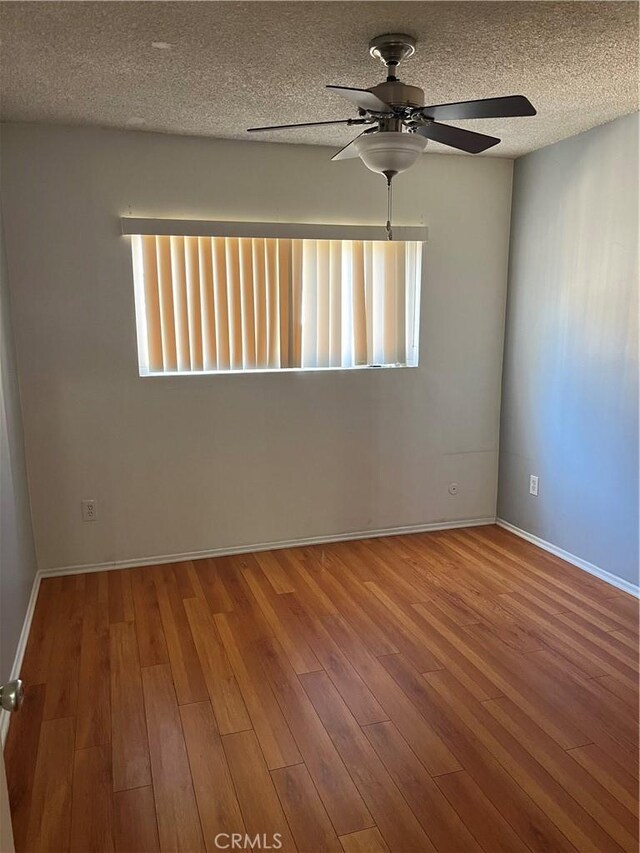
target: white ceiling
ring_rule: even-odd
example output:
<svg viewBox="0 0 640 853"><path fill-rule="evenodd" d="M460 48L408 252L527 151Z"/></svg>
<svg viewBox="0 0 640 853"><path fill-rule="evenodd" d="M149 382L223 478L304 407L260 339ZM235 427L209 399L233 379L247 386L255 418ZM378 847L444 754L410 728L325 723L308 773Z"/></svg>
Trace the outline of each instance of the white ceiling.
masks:
<svg viewBox="0 0 640 853"><path fill-rule="evenodd" d="M367 87L383 80L383 66L367 54L368 39L383 32L404 31L418 37L417 54L403 66L402 79L425 89L427 104L511 94L526 94L539 111L537 117L457 123L504 139L486 155L515 157L638 109L638 3L632 2L313 2L4 2L0 3L2 100L0 114L4 120L49 122L136 129L183 134L245 139L247 126L349 117L355 114L351 105L323 88L327 84ZM333 145L338 149L358 131L339 126L260 135L264 140ZM431 142L429 151L452 151ZM155 49L153 42L169 43L170 49Z"/></svg>

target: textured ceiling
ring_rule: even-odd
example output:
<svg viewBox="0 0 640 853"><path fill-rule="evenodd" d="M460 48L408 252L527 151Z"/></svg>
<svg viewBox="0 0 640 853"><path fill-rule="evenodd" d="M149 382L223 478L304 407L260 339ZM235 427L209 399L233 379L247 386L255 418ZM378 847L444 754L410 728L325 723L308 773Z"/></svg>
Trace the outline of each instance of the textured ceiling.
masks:
<svg viewBox="0 0 640 853"><path fill-rule="evenodd" d="M0 3L2 119L92 125L217 137L246 138L246 126L352 117L353 107L323 88L328 83L367 88L383 79L383 66L367 54L368 39L380 33L403 30L418 38L417 54L403 65L402 79L425 89L427 104L511 94L526 94L538 109L537 117L457 123L504 139L488 155L514 157L638 109L638 3L632 2L227 2L4 2ZM262 134L264 140L343 146L355 134L354 129L337 127ZM432 142L429 151L452 151ZM169 50L151 46L157 42L170 44Z"/></svg>

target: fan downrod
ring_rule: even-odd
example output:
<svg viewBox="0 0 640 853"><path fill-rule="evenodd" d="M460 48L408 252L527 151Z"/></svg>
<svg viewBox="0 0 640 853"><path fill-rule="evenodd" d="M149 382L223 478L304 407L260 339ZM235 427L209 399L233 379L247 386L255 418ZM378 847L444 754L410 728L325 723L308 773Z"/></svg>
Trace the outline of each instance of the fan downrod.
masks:
<svg viewBox="0 0 640 853"><path fill-rule="evenodd" d="M392 81L397 79L396 71L400 64L415 53L416 39L407 34L395 33L386 33L373 38L369 44L370 55L380 60L386 66L388 75L387 80Z"/></svg>

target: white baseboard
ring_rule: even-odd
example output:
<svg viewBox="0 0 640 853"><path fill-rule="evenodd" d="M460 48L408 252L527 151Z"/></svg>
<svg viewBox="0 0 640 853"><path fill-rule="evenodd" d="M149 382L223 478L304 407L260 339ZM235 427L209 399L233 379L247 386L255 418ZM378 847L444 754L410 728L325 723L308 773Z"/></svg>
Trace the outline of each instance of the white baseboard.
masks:
<svg viewBox="0 0 640 853"><path fill-rule="evenodd" d="M495 517L489 517L454 521L446 521L384 529L350 532L339 534L253 544L226 548L211 549L204 551L190 552L117 561L60 567L38 571L35 577L10 677L12 679L19 677L32 621L40 583L43 578L54 576L76 574L162 564L261 551L370 538L495 524ZM3 747L5 742L10 720L10 713L0 710L0 739Z"/></svg>
<svg viewBox="0 0 640 853"><path fill-rule="evenodd" d="M148 557L100 563L75 565L42 570L38 573L43 577L84 573L147 566L264 551L323 544L328 543L443 530L495 524L495 517L451 521L446 521L381 529L347 532L321 536L258 543L198 551Z"/></svg>
<svg viewBox="0 0 640 853"><path fill-rule="evenodd" d="M497 518L495 524L528 541L546 551L564 560L615 587L640 599L640 587L578 557L553 544L517 527L502 519Z"/></svg>
<svg viewBox="0 0 640 853"><path fill-rule="evenodd" d="M33 618L42 574L38 570L34 578L28 604L13 663L10 673L9 680L13 680L19 677ZM5 743L11 715L10 712L0 709L0 741L3 748Z"/></svg>

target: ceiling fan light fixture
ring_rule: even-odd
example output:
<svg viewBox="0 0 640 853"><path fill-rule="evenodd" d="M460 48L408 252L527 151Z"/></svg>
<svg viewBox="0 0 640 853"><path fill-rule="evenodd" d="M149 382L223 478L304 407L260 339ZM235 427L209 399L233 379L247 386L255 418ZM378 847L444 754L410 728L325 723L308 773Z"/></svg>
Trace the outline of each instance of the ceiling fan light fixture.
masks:
<svg viewBox="0 0 640 853"><path fill-rule="evenodd" d="M426 147L428 141L423 137L415 134L395 131L366 134L356 139L354 145L358 155L366 167L372 171L384 175L388 173L396 174L405 171L413 166Z"/></svg>

